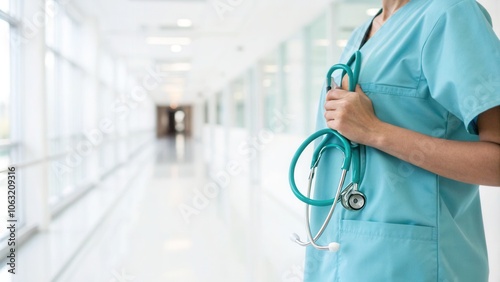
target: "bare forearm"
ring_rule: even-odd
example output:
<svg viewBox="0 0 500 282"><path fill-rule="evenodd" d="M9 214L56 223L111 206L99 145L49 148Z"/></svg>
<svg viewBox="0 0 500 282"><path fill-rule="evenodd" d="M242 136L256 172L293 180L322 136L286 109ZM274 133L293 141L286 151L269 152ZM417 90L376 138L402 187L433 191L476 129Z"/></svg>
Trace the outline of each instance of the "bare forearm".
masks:
<svg viewBox="0 0 500 282"><path fill-rule="evenodd" d="M500 106L489 109L478 116L477 125L480 141L472 142L455 141L435 138L383 122L375 115L371 101L358 85L355 92L351 92L336 88L331 90L327 93L324 114L327 126L339 132L351 141L373 147L415 165L439 175L456 180L469 183L496 186L500 186L500 122Z"/></svg>
<svg viewBox="0 0 500 282"><path fill-rule="evenodd" d="M380 122L371 134L369 139L366 144L415 165L432 172L445 177L464 182L483 185L500 186L500 145L490 142L478 141L480 142L469 142L455 141L436 138L385 123Z"/></svg>

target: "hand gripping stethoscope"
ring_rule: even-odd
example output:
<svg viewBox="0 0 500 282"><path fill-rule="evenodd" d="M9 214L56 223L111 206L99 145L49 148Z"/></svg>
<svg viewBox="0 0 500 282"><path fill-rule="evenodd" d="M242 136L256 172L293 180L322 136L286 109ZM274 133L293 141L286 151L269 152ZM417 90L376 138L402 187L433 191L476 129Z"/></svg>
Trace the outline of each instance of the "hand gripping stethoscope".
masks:
<svg viewBox="0 0 500 282"><path fill-rule="evenodd" d="M325 230L332 216L339 199L345 209L355 211L362 209L365 205L366 199L365 195L358 190L360 178L360 152L359 145L351 142L335 130L329 129L322 129L309 136L300 146L297 150L292 159L289 171L289 182L292 190L296 197L306 204L306 227L308 238L307 242L302 241L296 233L292 233L291 240L302 246L310 245L319 250L328 250L332 252L337 252L340 246L338 242L331 242L326 246L318 245L317 241ZM311 193L312 185L318 165L323 154L330 149L336 149L341 151L344 157L341 169L341 175L334 198L323 200L311 199ZM300 156L308 145L324 135L323 139L315 149L313 154L308 181L307 193L305 197L298 189L295 182L294 174L296 165ZM346 73L349 79L349 91L354 92L358 81L361 62L361 54L358 50L346 64L337 64L331 67L328 72L326 78L327 92L331 89L332 75L334 71L339 70L343 71L341 79ZM328 215L316 235L313 238L310 225L310 205L317 206L326 206L331 205ZM347 173L350 169L352 165L352 181L344 188L344 184ZM336 144L330 142L333 138L337 138L340 142ZM349 67L354 63L354 71Z"/></svg>

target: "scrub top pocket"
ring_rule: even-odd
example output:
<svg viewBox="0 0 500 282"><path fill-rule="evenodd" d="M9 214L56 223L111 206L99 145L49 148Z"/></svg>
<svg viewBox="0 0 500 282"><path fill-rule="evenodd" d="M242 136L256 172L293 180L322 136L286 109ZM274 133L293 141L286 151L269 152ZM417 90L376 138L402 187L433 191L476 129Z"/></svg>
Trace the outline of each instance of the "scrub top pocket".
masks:
<svg viewBox="0 0 500 282"><path fill-rule="evenodd" d="M432 99L429 92L425 87L417 85L417 80L412 87L403 87L394 85L371 83L361 83L360 86L372 102L375 113L379 119L390 124L428 135L435 135L437 128L443 135L449 112L436 101Z"/></svg>
<svg viewBox="0 0 500 282"><path fill-rule="evenodd" d="M428 93L422 92L423 91L418 91L417 86L418 81L415 81L415 87L404 87L391 85L387 85L372 83L363 83L360 85L364 92L368 95L373 94L380 95L384 95L399 96L413 98L427 99L429 97Z"/></svg>
<svg viewBox="0 0 500 282"><path fill-rule="evenodd" d="M342 220L340 229L339 272L339 281L358 282L382 281L386 282L401 281L409 282L414 281L424 282L431 281L437 281L438 274L437 263L437 237L436 228L433 227L350 220Z"/></svg>

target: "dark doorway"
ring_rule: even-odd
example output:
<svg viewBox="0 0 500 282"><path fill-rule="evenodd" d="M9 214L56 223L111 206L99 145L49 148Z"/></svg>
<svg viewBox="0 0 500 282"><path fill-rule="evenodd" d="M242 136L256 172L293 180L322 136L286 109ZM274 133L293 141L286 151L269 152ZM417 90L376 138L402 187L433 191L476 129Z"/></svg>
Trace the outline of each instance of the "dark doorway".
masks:
<svg viewBox="0 0 500 282"><path fill-rule="evenodd" d="M192 117L191 106L186 106L178 107L174 108L166 106L157 106L157 137L162 137L171 136L179 133L184 134L188 136L191 135L191 131L192 127L191 123L192 121Z"/></svg>

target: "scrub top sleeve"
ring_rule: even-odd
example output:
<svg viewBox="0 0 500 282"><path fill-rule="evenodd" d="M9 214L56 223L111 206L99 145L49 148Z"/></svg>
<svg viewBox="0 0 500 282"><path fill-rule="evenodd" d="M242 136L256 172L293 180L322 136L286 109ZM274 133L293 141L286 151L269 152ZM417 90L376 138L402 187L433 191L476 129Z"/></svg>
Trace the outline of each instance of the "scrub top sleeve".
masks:
<svg viewBox="0 0 500 282"><path fill-rule="evenodd" d="M431 97L438 102L451 113L462 120L468 132L472 134L478 134L476 122L478 115L491 108L500 105L500 41L493 31L487 16L475 1L462 1L445 12L437 21L423 46L422 53L422 67L423 77L427 82Z"/></svg>

